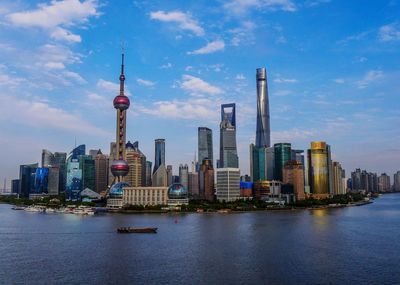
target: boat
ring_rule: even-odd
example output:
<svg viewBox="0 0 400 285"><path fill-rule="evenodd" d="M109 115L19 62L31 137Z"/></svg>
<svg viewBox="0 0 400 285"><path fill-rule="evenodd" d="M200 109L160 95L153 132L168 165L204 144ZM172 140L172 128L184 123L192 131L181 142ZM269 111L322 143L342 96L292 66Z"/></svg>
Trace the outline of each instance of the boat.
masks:
<svg viewBox="0 0 400 285"><path fill-rule="evenodd" d="M124 227L120 227L122 228L118 228L117 231L119 233L157 233L157 228L142 228Z"/></svg>
<svg viewBox="0 0 400 285"><path fill-rule="evenodd" d="M23 206L14 206L10 209L15 210L23 210L27 207Z"/></svg>
<svg viewBox="0 0 400 285"><path fill-rule="evenodd" d="M44 212L45 210L45 208L40 206L31 206L27 207L23 210L30 212Z"/></svg>

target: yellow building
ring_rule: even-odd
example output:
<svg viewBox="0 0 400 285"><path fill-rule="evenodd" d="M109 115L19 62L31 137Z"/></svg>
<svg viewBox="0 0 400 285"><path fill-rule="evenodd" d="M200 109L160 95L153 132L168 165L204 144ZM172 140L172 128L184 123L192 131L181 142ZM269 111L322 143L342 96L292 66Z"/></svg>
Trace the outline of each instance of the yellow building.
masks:
<svg viewBox="0 0 400 285"><path fill-rule="evenodd" d="M331 176L332 174L332 166L330 150L330 146L324 142L311 142L311 149L308 150L308 174L309 180L310 190L312 194L317 195L323 194L324 195L331 194L333 190L333 181Z"/></svg>
<svg viewBox="0 0 400 285"><path fill-rule="evenodd" d="M123 200L122 205L142 205L144 206L149 205L153 206L158 205L167 205L168 199L168 187L123 187Z"/></svg>
<svg viewBox="0 0 400 285"><path fill-rule="evenodd" d="M141 158L140 153L132 149L127 149L126 152L126 160L129 166L129 171L125 179L125 181L129 183L130 186L134 187L138 187L142 185L142 169Z"/></svg>

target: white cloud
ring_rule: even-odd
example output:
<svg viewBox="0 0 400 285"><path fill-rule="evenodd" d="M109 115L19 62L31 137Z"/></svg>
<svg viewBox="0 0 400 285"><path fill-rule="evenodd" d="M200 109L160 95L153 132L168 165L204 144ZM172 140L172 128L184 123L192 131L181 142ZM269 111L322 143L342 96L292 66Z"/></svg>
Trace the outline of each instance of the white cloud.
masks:
<svg viewBox="0 0 400 285"><path fill-rule="evenodd" d="M70 0L56 1L52 0L50 4L39 4L35 10L12 13L7 15L8 21L15 26L22 27L35 27L44 29L49 31L52 38L59 40L63 40L73 42L80 42L81 40L80 36L76 35L65 29L65 27L69 27L87 22L89 17L98 16L99 12L97 11L98 5L97 0L87 0L82 2L78 0Z"/></svg>
<svg viewBox="0 0 400 285"><path fill-rule="evenodd" d="M280 78L278 78L274 79L275 84L276 83L283 84L287 83L292 84L292 83L296 83L299 81L296 79Z"/></svg>
<svg viewBox="0 0 400 285"><path fill-rule="evenodd" d="M255 39L254 30L256 27L255 23L251 21L243 21L239 27L232 29L228 30L229 33L233 35L233 36L230 42L232 46L238 46L242 43L247 44L253 44Z"/></svg>
<svg viewBox="0 0 400 285"><path fill-rule="evenodd" d="M237 74L235 78L237 79L235 80L245 80L246 79L244 75L242 74Z"/></svg>
<svg viewBox="0 0 400 285"><path fill-rule="evenodd" d="M380 27L379 32L379 37L380 41L386 42L391 41L396 41L400 40L400 24L398 23L394 23Z"/></svg>
<svg viewBox="0 0 400 285"><path fill-rule="evenodd" d="M65 67L65 65L61 62L56 62L50 61L52 62L48 62L44 64L45 67L49 69L64 69Z"/></svg>
<svg viewBox="0 0 400 285"><path fill-rule="evenodd" d="M289 90L278 90L274 92L273 91L272 96L276 96L281 97L289 95L293 92Z"/></svg>
<svg viewBox="0 0 400 285"><path fill-rule="evenodd" d="M338 84L341 84L345 83L345 79L341 78L337 78L333 80L334 82Z"/></svg>
<svg viewBox="0 0 400 285"><path fill-rule="evenodd" d="M306 6L311 7L320 6L318 5L329 3L332 1L330 0L314 0L310 1L307 1L305 4Z"/></svg>
<svg viewBox="0 0 400 285"><path fill-rule="evenodd" d="M280 10L288 12L293 12L297 10L296 6L294 2L290 0L232 0L225 3L224 7L229 11L235 14L239 15L243 15L249 10L254 8L257 9L268 9L273 11Z"/></svg>
<svg viewBox="0 0 400 285"><path fill-rule="evenodd" d="M225 45L224 41L218 40L206 44L208 45L198 49L191 52L187 52L187 54L192 55L206 54L213 53L219 51L224 50L225 46Z"/></svg>
<svg viewBox="0 0 400 285"><path fill-rule="evenodd" d="M156 83L151 81L138 78L137 81L138 84L143 86L150 87L154 86Z"/></svg>
<svg viewBox="0 0 400 285"><path fill-rule="evenodd" d="M201 79L200 78L189 75L183 75L182 78L183 81L180 86L184 90L189 91L192 95L205 94L217 95L223 93L223 90L218 87L212 85Z"/></svg>
<svg viewBox="0 0 400 285"><path fill-rule="evenodd" d="M183 30L192 31L195 35L199 36L203 36L204 34L204 29L200 26L198 22L192 18L190 14L179 11L166 12L162 11L157 11L155 12L151 12L150 14L150 18L154 20L158 20L164 22L170 22L178 24L179 28Z"/></svg>
<svg viewBox="0 0 400 285"><path fill-rule="evenodd" d="M345 45L350 42L355 41L359 41L364 39L373 31L363 31L365 32L361 32L361 33L349 36L341 40L337 41L337 44L344 45Z"/></svg>
<svg viewBox="0 0 400 285"><path fill-rule="evenodd" d="M91 133L95 135L109 135L109 134L87 122L80 115L69 113L59 108L55 108L44 102L38 101L19 99L13 97L7 96L0 96L0 120L9 121L20 124L27 125L33 128L49 128L59 130L68 131L72 133L78 132L85 133ZM15 110L24 110L17 116L15 116Z"/></svg>
<svg viewBox="0 0 400 285"><path fill-rule="evenodd" d="M100 91L104 92L104 91L109 93L113 95L114 96L118 94L119 94L120 87L119 83L116 83L102 79L99 79L96 85L96 86ZM131 94L126 85L125 86L125 95L130 96L131 96Z"/></svg>
<svg viewBox="0 0 400 285"><path fill-rule="evenodd" d="M168 62L168 63L165 64L160 66L161 69L167 69L172 68L172 64Z"/></svg>
<svg viewBox="0 0 400 285"><path fill-rule="evenodd" d="M311 130L304 130L296 128L294 128L294 129L282 131L272 131L271 136L272 140L274 143L279 142L284 142L303 141L309 141L313 140L311 138L315 136L315 131Z"/></svg>
<svg viewBox="0 0 400 285"><path fill-rule="evenodd" d="M384 73L382 71L376 70L369 70L361 80L357 81L357 85L359 89L363 89L367 87L372 83L375 82L380 79L384 76Z"/></svg>
<svg viewBox="0 0 400 285"><path fill-rule="evenodd" d="M63 72L63 75L67 77L76 81L77 83L82 84L86 84L87 82L82 76L75 72L70 71L67 71Z"/></svg>

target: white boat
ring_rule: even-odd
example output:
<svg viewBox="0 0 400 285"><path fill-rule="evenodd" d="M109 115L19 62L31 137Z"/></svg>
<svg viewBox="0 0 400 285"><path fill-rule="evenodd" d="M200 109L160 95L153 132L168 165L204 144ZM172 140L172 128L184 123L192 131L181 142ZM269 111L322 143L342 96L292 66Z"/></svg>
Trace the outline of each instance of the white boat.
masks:
<svg viewBox="0 0 400 285"><path fill-rule="evenodd" d="M57 211L53 208L46 208L46 213L54 213Z"/></svg>
<svg viewBox="0 0 400 285"><path fill-rule="evenodd" d="M45 208L38 206L31 206L27 207L23 210L30 212L44 212L45 210Z"/></svg>
<svg viewBox="0 0 400 285"><path fill-rule="evenodd" d="M79 206L79 207L74 209L73 213L75 214L86 215L94 215L95 213L95 212L91 207L83 206Z"/></svg>

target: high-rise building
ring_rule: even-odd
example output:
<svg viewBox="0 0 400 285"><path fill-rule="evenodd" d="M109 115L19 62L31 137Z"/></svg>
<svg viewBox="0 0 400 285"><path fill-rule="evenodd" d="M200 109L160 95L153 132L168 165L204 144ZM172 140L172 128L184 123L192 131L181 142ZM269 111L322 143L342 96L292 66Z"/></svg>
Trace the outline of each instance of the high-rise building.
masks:
<svg viewBox="0 0 400 285"><path fill-rule="evenodd" d="M208 159L204 159L200 167L199 176L198 174L199 185L198 190L199 188L199 195L200 199L204 199L208 201L213 201L214 199L214 170L211 161Z"/></svg>
<svg viewBox="0 0 400 285"><path fill-rule="evenodd" d="M188 190L189 196L193 199L198 199L199 197L199 177L198 172L189 172L188 179Z"/></svg>
<svg viewBox="0 0 400 285"><path fill-rule="evenodd" d="M155 187L167 187L168 185L168 175L167 170L164 164L162 164L157 168L156 172L152 175L152 186Z"/></svg>
<svg viewBox="0 0 400 285"><path fill-rule="evenodd" d="M216 191L217 201L224 201L228 202L238 200L240 197L240 168L220 168L216 170L217 182Z"/></svg>
<svg viewBox="0 0 400 285"><path fill-rule="evenodd" d="M58 167L59 169L59 175L58 173L59 180L58 185L58 189L57 191L61 193L64 193L66 188L66 162L67 154L63 152L57 152L53 153L43 148L42 153L42 161L41 166L44 167Z"/></svg>
<svg viewBox="0 0 400 285"><path fill-rule="evenodd" d="M219 167L224 168L238 168L239 163L238 159L236 141L236 118L235 103L228 104L221 104L221 112L220 135L220 150Z"/></svg>
<svg viewBox="0 0 400 285"><path fill-rule="evenodd" d="M126 159L128 163L129 167L129 171L126 177L126 182L132 187L138 187L142 186L142 165L141 156L139 152L132 147L131 148L128 142L126 150Z"/></svg>
<svg viewBox="0 0 400 285"><path fill-rule="evenodd" d="M80 160L85 154L85 145L79 145L72 150L68 156L66 162L66 187L67 199L72 200L77 200L78 194L82 190L82 180L83 172L81 167Z"/></svg>
<svg viewBox="0 0 400 285"><path fill-rule="evenodd" d="M133 143L132 144L129 140L128 143L126 145L126 149L132 149L139 153L140 158L141 170L141 185L138 186L146 186L146 170L147 172L146 163L147 159L146 157L139 148L139 143L140 142L136 141ZM149 174L151 175L151 168ZM148 185L151 186L151 185L152 184Z"/></svg>
<svg viewBox="0 0 400 285"><path fill-rule="evenodd" d="M296 198L296 200L301 200L305 199L304 177L304 166L299 162L295 160L291 160L286 163L283 169L283 183L293 185L293 191Z"/></svg>
<svg viewBox="0 0 400 285"><path fill-rule="evenodd" d="M379 176L378 180L379 190L381 192L386 192L390 191L391 185L390 180L390 176L385 173L383 173Z"/></svg>
<svg viewBox="0 0 400 285"><path fill-rule="evenodd" d="M336 195L345 194L346 194L346 187L345 183L343 179L345 176L344 168L343 170L339 162L333 162L332 165L332 170L333 187L332 194Z"/></svg>
<svg viewBox="0 0 400 285"><path fill-rule="evenodd" d="M324 142L311 142L311 149L308 150L308 172L310 188L311 193L315 195L322 195L320 196L328 195L332 192L331 183L330 184L331 177L330 166L332 162L331 161L330 146Z"/></svg>
<svg viewBox="0 0 400 285"><path fill-rule="evenodd" d="M212 134L212 130L206 127L199 127L198 130L198 153L199 161L203 161L203 159L210 159L213 164L213 145Z"/></svg>
<svg viewBox="0 0 400 285"><path fill-rule="evenodd" d="M367 172L366 170L356 169L355 171L351 173L351 189L354 191L358 191L375 192L379 191L378 178L376 173Z"/></svg>
<svg viewBox="0 0 400 285"><path fill-rule="evenodd" d="M189 181L189 174L188 165L186 164L184 165L180 164L179 169L179 183L182 184L188 191Z"/></svg>
<svg viewBox="0 0 400 285"><path fill-rule="evenodd" d="M304 154L304 150L298 150L292 149L291 152L291 160L292 160L296 161L300 163L304 166L305 165Z"/></svg>
<svg viewBox="0 0 400 285"><path fill-rule="evenodd" d="M267 73L265 68L258 68L256 71L257 95L257 117L256 140L256 148L266 148L271 146L270 139L270 122L269 103L268 92L267 77Z"/></svg>
<svg viewBox="0 0 400 285"><path fill-rule="evenodd" d="M257 148L254 144L250 144L250 171L251 181L266 180L273 180L274 178L275 161L274 156L274 148L270 147L266 148L266 147Z"/></svg>
<svg viewBox="0 0 400 285"><path fill-rule="evenodd" d="M107 191L108 185L109 161L109 157L101 152L99 149L94 159L95 161L95 188L94 190L98 193L99 193Z"/></svg>
<svg viewBox="0 0 400 285"><path fill-rule="evenodd" d="M47 194L48 192L48 180L49 168L36 168L34 183L34 186L32 190L31 188L30 194Z"/></svg>
<svg viewBox="0 0 400 285"><path fill-rule="evenodd" d="M164 165L165 167L165 139L156 139L155 142L155 158L154 162L153 175L161 165Z"/></svg>
<svg viewBox="0 0 400 285"><path fill-rule="evenodd" d="M148 161L146 161L146 169L145 186L148 187L152 185L152 162Z"/></svg>
<svg viewBox="0 0 400 285"><path fill-rule="evenodd" d="M59 195L59 182L60 168L56 166L57 167L48 167L49 170L48 175L48 194L51 196L55 196Z"/></svg>
<svg viewBox="0 0 400 285"><path fill-rule="evenodd" d="M393 185L394 191L400 191L400 171L397 171L394 175L394 182L393 182L394 184Z"/></svg>
<svg viewBox="0 0 400 285"><path fill-rule="evenodd" d="M167 185L168 187L173 184L173 170L172 165L167 165L166 169L167 171Z"/></svg>
<svg viewBox="0 0 400 285"><path fill-rule="evenodd" d="M93 191L94 191L95 187L95 161L92 157L91 155L83 155L79 157L79 167L82 171L81 190L83 190L87 188Z"/></svg>
<svg viewBox="0 0 400 285"><path fill-rule="evenodd" d="M29 198L29 193L31 193L34 188L36 170L38 167L38 163L34 163L36 164L20 165L19 180L19 189L18 193L21 197L25 198Z"/></svg>
<svg viewBox="0 0 400 285"><path fill-rule="evenodd" d="M93 149L89 150L89 156L91 156L94 161L95 159L95 158L97 155L99 150L97 149Z"/></svg>
<svg viewBox="0 0 400 285"><path fill-rule="evenodd" d="M20 180L18 179L13 179L11 182L11 192L15 194L18 194L19 192L19 184Z"/></svg>
<svg viewBox="0 0 400 285"><path fill-rule="evenodd" d="M292 155L291 148L291 144L289 143L277 143L275 144L274 145L274 160L275 164L274 171L274 179L279 181L283 181L283 169L286 163L291 160Z"/></svg>

